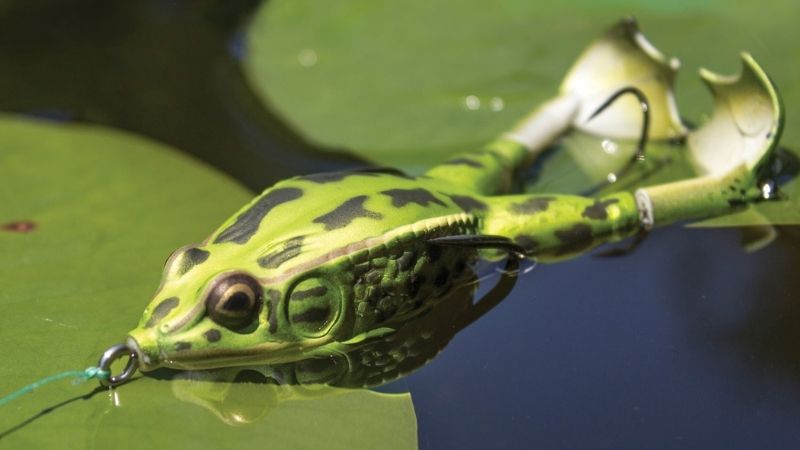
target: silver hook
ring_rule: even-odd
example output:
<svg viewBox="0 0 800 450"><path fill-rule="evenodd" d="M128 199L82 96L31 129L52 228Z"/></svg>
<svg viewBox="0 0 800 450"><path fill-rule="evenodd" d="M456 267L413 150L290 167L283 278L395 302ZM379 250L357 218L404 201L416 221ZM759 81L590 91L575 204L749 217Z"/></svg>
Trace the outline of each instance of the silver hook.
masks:
<svg viewBox="0 0 800 450"><path fill-rule="evenodd" d="M113 387L128 381L134 375L138 368L138 357L135 351L126 344L116 344L105 351L99 360L98 366L101 370L109 372L110 376L106 379L100 379L100 384L105 387ZM128 362L122 373L118 375L110 375L110 368L112 363L127 355L129 358Z"/></svg>
<svg viewBox="0 0 800 450"><path fill-rule="evenodd" d="M639 102L642 113L642 125L634 156L622 169L616 172L609 173L606 182L603 182L585 191L581 194L588 196L593 195L599 190L610 184L614 183L631 169L636 162L641 162L645 160L645 148L648 142L649 137L650 119L650 107L648 99L641 90L633 86L628 86L620 89L615 92L588 117L587 122L590 121L601 113L614 103L617 99L626 94L634 95Z"/></svg>
<svg viewBox="0 0 800 450"><path fill-rule="evenodd" d="M620 97L626 94L630 94L636 97L640 104L643 116L642 126L639 138L636 147L636 153L631 161L643 161L645 158L645 147L649 138L650 118L650 107L648 99L641 90L633 86L627 86L616 91L601 105L590 115L586 122L590 121L614 103Z"/></svg>

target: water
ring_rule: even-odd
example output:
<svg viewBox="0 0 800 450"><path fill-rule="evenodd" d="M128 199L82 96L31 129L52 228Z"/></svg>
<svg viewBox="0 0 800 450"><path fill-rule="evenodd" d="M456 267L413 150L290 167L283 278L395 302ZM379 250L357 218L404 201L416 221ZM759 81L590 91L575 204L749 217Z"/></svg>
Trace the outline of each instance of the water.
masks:
<svg viewBox="0 0 800 450"><path fill-rule="evenodd" d="M634 253L615 259L588 257L551 265L540 265L520 279L512 294L486 315L457 335L441 354L421 370L382 389L412 391L418 421L421 448L794 448L800 443L797 421L800 417L800 305L797 301L800 230L783 226L774 244L749 255L740 246L740 229L702 230L673 227L652 233ZM235 38L240 25L257 2L113 2L78 0L70 2L1 2L0 27L0 84L9 95L0 99L0 109L60 121L87 121L132 130L178 147L222 169L255 191L290 175L365 165L341 152L323 153L255 100L240 76L235 61ZM296 56L311 70L318 56L309 49Z"/></svg>
<svg viewBox="0 0 800 450"><path fill-rule="evenodd" d="M800 438L793 424L800 413L800 361L795 324L800 314L800 307L795 303L797 283L792 274L798 261L798 230L782 229L778 242L751 256L739 249L737 230L692 230L670 228L651 235L632 255L612 260L588 257L553 265L539 265L500 306L460 334L433 363L408 379L420 420L420 438L426 448L500 448L792 448Z"/></svg>
<svg viewBox="0 0 800 450"><path fill-rule="evenodd" d="M258 102L249 92L240 73L231 44L235 40L241 23L257 5L256 1L222 2L208 0L196 2L149 1L136 3L76 0L55 4L46 1L8 2L0 16L0 52L4 61L0 73L0 85L7 94L0 105L2 111L22 113L54 120L72 120L115 126L151 137L191 153L233 176L248 187L258 191L287 176L332 168L365 165L337 151L319 152Z"/></svg>

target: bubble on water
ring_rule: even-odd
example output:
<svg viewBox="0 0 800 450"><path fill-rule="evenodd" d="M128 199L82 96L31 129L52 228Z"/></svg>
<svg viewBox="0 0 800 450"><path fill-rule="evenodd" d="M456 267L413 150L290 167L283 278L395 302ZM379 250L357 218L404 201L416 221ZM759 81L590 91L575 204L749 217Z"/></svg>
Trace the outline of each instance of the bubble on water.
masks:
<svg viewBox="0 0 800 450"><path fill-rule="evenodd" d="M609 139L604 139L601 144L601 146L603 150L606 154L612 155L616 153L617 152L619 147L617 143Z"/></svg>
<svg viewBox="0 0 800 450"><path fill-rule="evenodd" d="M502 98L498 97L492 97L490 101L490 107L492 111L497 112L502 111L504 108L504 101Z"/></svg>
<svg viewBox="0 0 800 450"><path fill-rule="evenodd" d="M317 53L311 49L303 49L298 53L297 58L300 65L304 67L312 67L317 64L318 58Z"/></svg>
<svg viewBox="0 0 800 450"><path fill-rule="evenodd" d="M481 101L480 100L477 96L473 95L469 95L465 97L464 101L464 105L465 105L467 109L474 111L479 109L481 105Z"/></svg>

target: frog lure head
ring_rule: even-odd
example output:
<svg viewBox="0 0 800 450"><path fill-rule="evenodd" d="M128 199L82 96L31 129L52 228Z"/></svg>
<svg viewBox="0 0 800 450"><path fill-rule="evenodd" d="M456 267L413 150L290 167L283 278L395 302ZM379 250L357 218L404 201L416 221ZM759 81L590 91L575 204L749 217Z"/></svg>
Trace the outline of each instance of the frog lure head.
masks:
<svg viewBox="0 0 800 450"><path fill-rule="evenodd" d="M748 54L743 54L743 72L736 78L701 72L715 97L714 117L699 129L687 130L678 117L671 88L677 64L657 51L630 20L621 22L584 52L567 76L558 97L543 104L516 127L479 151L464 153L413 178L392 170L336 172L291 178L270 187L226 221L203 243L178 249L167 260L159 289L125 342L108 349L98 364L105 371L117 358L131 357L123 373L102 382L114 386L128 380L138 368L204 369L259 364L289 363L330 354L390 333L431 310L452 289L474 282L473 264L479 257L496 258L506 255L555 261L579 255L604 242L616 241L671 222L724 213L761 198L763 169L779 140L783 123L783 106L770 79ZM697 177L594 198L571 195L508 193L521 171L563 134L574 129L601 137L686 140ZM639 102L621 103L594 117L618 98L620 92L638 92ZM646 116L641 129L640 102Z"/></svg>

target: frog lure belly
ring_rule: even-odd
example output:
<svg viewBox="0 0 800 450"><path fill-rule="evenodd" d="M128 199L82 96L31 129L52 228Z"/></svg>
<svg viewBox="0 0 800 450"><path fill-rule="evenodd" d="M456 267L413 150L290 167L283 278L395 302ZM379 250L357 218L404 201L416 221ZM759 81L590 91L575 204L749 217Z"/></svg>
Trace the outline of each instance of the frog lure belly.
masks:
<svg viewBox="0 0 800 450"><path fill-rule="evenodd" d="M99 366L108 369L111 360L130 354L129 370L105 383L116 384L130 377L137 362L144 372L155 368L202 369L262 363L275 364L295 361L324 353L326 346L353 343L392 332L394 327L423 313L453 287L466 282L471 266L480 256L494 258L504 255L552 262L581 254L604 242L619 240L664 224L723 213L763 197L760 175L779 139L784 118L780 99L770 80L750 56L743 53L743 71L735 78L700 72L716 99L713 118L700 129L687 131L678 119L670 86L678 66L647 42L632 20L618 24L588 48L571 69L558 97L543 104L510 131L478 151L464 153L413 178L396 171L351 171L295 177L273 185L231 217L203 243L178 249L167 261L161 285L126 342L107 351ZM700 177L594 198L571 195L535 195L510 193L516 176L561 135L574 128L603 137L636 138L643 127L639 103L620 101L592 120L587 119L619 89L630 89L649 100L650 139L686 139Z"/></svg>

